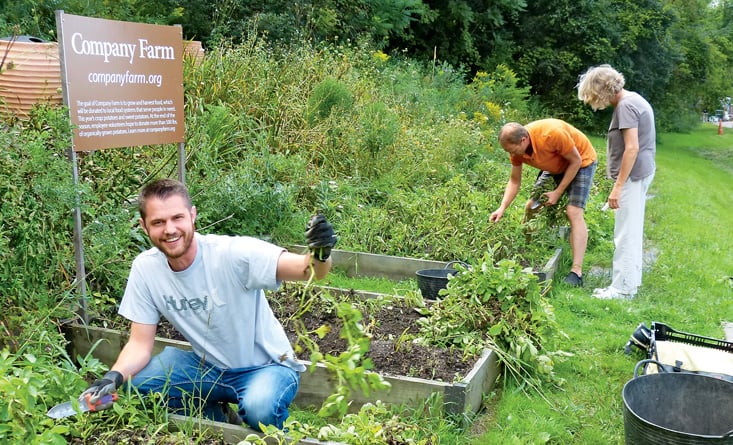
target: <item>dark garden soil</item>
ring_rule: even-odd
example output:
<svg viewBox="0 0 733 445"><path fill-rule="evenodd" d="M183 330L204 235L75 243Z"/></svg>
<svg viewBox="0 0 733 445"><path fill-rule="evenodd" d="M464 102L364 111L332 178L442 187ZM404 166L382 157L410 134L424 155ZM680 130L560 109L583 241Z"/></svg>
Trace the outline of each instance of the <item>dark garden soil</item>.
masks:
<svg viewBox="0 0 733 445"><path fill-rule="evenodd" d="M394 304L377 308L371 312L361 311L363 316L362 324L371 337L370 347L367 356L374 364L373 370L383 375L405 376L449 382L460 380L472 369L478 357L464 357L463 350L418 345L406 340L419 333L418 320L423 316L413 308ZM314 334L307 336L317 344L320 352L336 356L347 349L347 341L340 337L342 322L336 314L335 310L315 303L310 310L298 318L306 332L312 332L324 325L329 326L329 331L322 339ZM298 323L289 318L298 310L299 299L292 296L294 288L285 283L280 291L269 296L273 311L284 327L291 342L294 346L298 343ZM186 340L164 319L158 327L158 336L178 340ZM353 291L347 296L352 301L357 301L362 298ZM308 361L309 352L303 352L300 358Z"/></svg>
<svg viewBox="0 0 733 445"><path fill-rule="evenodd" d="M471 370L478 357L464 357L464 351L455 348L449 349L415 344L409 340L419 333L418 319L424 317L412 307L406 307L399 302L370 311L361 310L363 317L362 324L371 336L370 348L367 356L374 364L374 370L385 375L396 375L451 382L461 379ZM309 337L318 344L320 352L336 355L345 350L347 342L339 336L343 324L334 311L329 311L316 307L299 318L308 332L312 331L325 324L331 328L322 340L313 334ZM294 323L287 319L297 308L292 298L286 298L287 304L279 305L273 303L273 310L283 324L292 344L297 344L297 338ZM352 292L349 296L350 301L358 301L361 297Z"/></svg>

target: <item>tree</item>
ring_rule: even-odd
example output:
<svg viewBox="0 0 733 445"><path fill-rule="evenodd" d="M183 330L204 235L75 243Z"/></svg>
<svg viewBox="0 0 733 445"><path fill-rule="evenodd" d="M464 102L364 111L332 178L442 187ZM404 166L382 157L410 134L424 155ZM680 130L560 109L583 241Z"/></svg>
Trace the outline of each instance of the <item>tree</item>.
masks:
<svg viewBox="0 0 733 445"><path fill-rule="evenodd" d="M703 14L697 27L700 35L696 53L705 57L697 63L702 67L702 74L696 73L697 77L694 79L695 91L697 95L696 111L701 112L705 110L711 112L720 106L720 99L733 95L733 86L730 81L733 77L733 2L727 1L721 1L716 4L703 8Z"/></svg>
<svg viewBox="0 0 733 445"><path fill-rule="evenodd" d="M408 30L391 38L389 46L392 50L405 49L409 55L422 60L435 56L439 59L455 66L464 65L475 71L485 65L487 60L494 60L496 65L503 63L511 45L506 39L505 24L517 16L526 6L526 0L500 0L489 2L477 0L426 0L425 5L430 9L421 16L422 20L411 23Z"/></svg>
<svg viewBox="0 0 733 445"><path fill-rule="evenodd" d="M247 0L236 2L232 0L223 3L216 8L228 10L215 21L215 32L223 36L233 37L235 41L253 28L273 41L332 40L358 39L365 37L379 45L404 32L412 22L418 20L427 10L421 0L326 0L320 1L298 0L275 0L257 1Z"/></svg>
<svg viewBox="0 0 733 445"><path fill-rule="evenodd" d="M115 1L99 0L0 0L0 33L4 36L16 33L20 35L30 35L51 41L57 41L55 11L62 10L68 14L82 15L91 17L145 23L164 24L175 24L176 16L180 11L168 7L167 0L119 0Z"/></svg>
<svg viewBox="0 0 733 445"><path fill-rule="evenodd" d="M669 38L669 29L675 17L664 8L660 0L536 0L510 25L516 49L509 64L530 87L534 97L555 116L586 125L592 125L595 117L580 105L575 93L578 76L592 66L607 62L625 74L628 84L652 101L662 95L677 57Z"/></svg>

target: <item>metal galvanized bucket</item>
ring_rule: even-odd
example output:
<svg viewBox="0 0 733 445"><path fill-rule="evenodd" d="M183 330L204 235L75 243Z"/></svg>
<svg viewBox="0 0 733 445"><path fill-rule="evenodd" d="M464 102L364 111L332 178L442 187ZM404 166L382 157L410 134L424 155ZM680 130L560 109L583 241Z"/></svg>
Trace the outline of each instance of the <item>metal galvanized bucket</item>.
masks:
<svg viewBox="0 0 733 445"><path fill-rule="evenodd" d="M623 389L625 441L626 445L644 445L733 444L733 383L705 375L686 372L664 372L661 365L659 373L637 376L639 365L656 360L644 360L637 364L634 374L634 378L626 383Z"/></svg>

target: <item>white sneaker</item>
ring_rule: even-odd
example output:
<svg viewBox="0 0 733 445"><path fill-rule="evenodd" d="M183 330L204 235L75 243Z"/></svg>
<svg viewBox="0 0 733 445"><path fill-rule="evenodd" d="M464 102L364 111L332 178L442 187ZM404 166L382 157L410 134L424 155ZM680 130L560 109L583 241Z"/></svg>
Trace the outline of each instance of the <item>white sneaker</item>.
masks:
<svg viewBox="0 0 733 445"><path fill-rule="evenodd" d="M624 299L629 300L633 298L636 294L629 293L625 293L621 292L610 286L606 288L598 288L594 289L592 296L599 299L609 300L610 299Z"/></svg>

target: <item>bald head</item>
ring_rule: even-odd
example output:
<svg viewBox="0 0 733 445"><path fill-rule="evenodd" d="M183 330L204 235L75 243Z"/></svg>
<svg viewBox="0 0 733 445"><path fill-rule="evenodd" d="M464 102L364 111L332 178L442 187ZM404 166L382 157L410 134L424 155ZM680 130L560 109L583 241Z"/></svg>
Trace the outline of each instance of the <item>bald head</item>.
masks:
<svg viewBox="0 0 733 445"><path fill-rule="evenodd" d="M507 144L515 145L520 143L522 138L530 136L526 128L520 124L516 122L509 122L502 127L499 133L499 143L503 146Z"/></svg>

